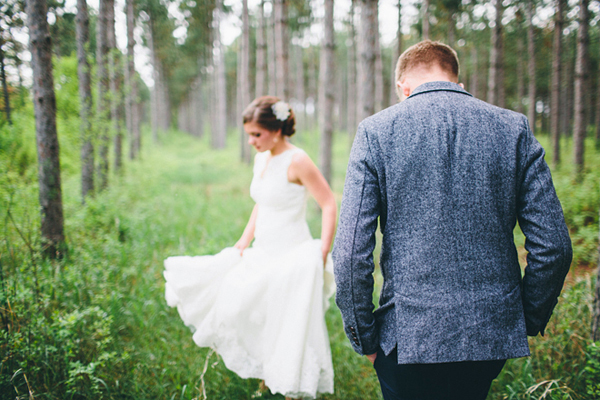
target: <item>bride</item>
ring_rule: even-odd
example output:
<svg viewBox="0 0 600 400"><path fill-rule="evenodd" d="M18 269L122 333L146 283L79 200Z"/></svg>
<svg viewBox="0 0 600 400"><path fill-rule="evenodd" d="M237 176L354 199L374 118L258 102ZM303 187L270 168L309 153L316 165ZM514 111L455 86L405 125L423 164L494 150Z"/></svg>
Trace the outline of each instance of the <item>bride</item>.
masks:
<svg viewBox="0 0 600 400"><path fill-rule="evenodd" d="M177 308L182 319L193 331L193 339L198 346L215 348L228 368L243 378L259 378L274 393L282 393L287 398L314 398L321 393L333 393L333 371L329 341L324 317L333 289L332 261L329 253L334 233L337 208L333 194L322 174L304 151L290 143L288 139L295 131L295 116L289 105L276 97L264 96L254 100L243 113L244 128L249 137L248 141L258 152L255 158L250 194L256 204L242 236L234 246L212 256L186 256L170 257L165 260L166 298L169 305ZM313 239L305 219L307 197L310 192L322 209L321 240Z"/></svg>

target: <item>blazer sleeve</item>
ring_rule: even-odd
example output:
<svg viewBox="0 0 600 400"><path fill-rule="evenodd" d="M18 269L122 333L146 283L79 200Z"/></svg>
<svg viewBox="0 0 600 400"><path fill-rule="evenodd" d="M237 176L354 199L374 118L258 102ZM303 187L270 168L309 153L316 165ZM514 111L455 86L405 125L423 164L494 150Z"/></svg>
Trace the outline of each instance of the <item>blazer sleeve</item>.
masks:
<svg viewBox="0 0 600 400"><path fill-rule="evenodd" d="M517 216L520 227L526 238L525 245L527 252L527 264L522 284L522 296L528 336L535 336L539 333L543 334L559 296L572 259L572 247L561 205L555 191L550 171L544 159L545 152L530 130L525 119L520 147L522 173L518 190Z"/></svg>
<svg viewBox="0 0 600 400"><path fill-rule="evenodd" d="M373 157L368 135L363 123L359 127L351 150L345 183L338 227L333 250L334 270L336 285L336 302L341 312L344 324L344 329L355 351L363 355L376 353L380 346L373 313L373 274L374 270L373 253L376 241L375 236L381 201L377 173L373 163Z"/></svg>

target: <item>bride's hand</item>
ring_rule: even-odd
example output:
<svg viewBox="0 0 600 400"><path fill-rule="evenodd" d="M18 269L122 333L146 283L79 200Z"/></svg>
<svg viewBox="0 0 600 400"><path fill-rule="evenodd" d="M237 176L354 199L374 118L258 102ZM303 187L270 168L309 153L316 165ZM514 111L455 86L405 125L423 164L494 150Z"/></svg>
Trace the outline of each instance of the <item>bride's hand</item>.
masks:
<svg viewBox="0 0 600 400"><path fill-rule="evenodd" d="M243 255L244 250L250 245L249 241L244 238L240 238L236 244L235 243L234 248L240 250L240 255Z"/></svg>
<svg viewBox="0 0 600 400"><path fill-rule="evenodd" d="M324 269L326 267L327 259L327 257L329 253L328 249L322 249L323 265Z"/></svg>

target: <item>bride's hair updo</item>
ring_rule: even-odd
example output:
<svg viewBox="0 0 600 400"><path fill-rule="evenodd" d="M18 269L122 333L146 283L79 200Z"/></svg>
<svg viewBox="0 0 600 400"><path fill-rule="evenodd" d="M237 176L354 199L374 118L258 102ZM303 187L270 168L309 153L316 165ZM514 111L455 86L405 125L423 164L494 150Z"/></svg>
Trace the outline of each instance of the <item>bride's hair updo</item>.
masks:
<svg viewBox="0 0 600 400"><path fill-rule="evenodd" d="M278 97L272 96L261 96L252 101L243 112L243 124L254 122L263 128L273 132L281 130L282 136L292 136L295 132L295 115L288 103L281 101Z"/></svg>

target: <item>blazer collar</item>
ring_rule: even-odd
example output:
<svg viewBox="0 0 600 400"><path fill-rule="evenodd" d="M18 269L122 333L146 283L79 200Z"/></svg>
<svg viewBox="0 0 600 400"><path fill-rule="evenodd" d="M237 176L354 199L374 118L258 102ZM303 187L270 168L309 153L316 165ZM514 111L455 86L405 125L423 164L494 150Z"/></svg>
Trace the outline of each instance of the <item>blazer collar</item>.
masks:
<svg viewBox="0 0 600 400"><path fill-rule="evenodd" d="M465 90L458 84L446 81L436 81L432 82L427 82L422 84L415 88L411 94L408 98L411 98L419 94L436 91L451 91L461 93L469 96L473 96Z"/></svg>

